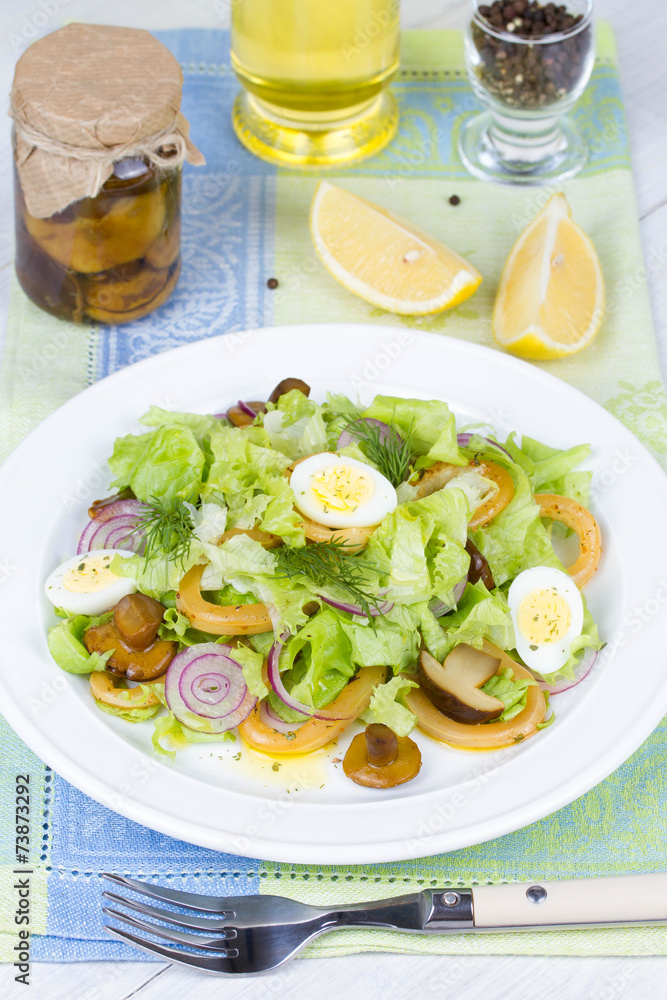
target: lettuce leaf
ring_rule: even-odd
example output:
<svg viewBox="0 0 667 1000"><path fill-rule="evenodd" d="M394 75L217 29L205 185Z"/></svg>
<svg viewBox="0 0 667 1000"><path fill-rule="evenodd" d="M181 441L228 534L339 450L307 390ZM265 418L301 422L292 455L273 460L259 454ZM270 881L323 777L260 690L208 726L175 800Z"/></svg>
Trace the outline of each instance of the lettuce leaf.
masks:
<svg viewBox="0 0 667 1000"><path fill-rule="evenodd" d="M203 501L199 509L190 504L186 504L190 512L193 528L193 535L202 542L208 542L217 543L224 533L227 527L227 509L218 498L212 501Z"/></svg>
<svg viewBox="0 0 667 1000"><path fill-rule="evenodd" d="M252 593L258 601L268 605L276 635L286 631L294 634L308 619L302 607L316 596L314 586L304 578L288 578L276 576L276 555L270 550L265 549L257 542L245 534L232 537L220 546L204 545L204 551L210 562L202 577L202 590L218 590L224 585L231 585L239 594Z"/></svg>
<svg viewBox="0 0 667 1000"><path fill-rule="evenodd" d="M376 687L371 697L369 707L358 718L366 724L379 723L387 725L398 736L408 736L417 722L417 717L403 703L402 699L409 689L419 686L416 682L401 676L394 676L387 682Z"/></svg>
<svg viewBox="0 0 667 1000"><path fill-rule="evenodd" d="M347 423L359 417L363 412L362 408L342 393L334 393L328 392L323 409L325 418L328 412L333 416L344 416Z"/></svg>
<svg viewBox="0 0 667 1000"><path fill-rule="evenodd" d="M481 690L490 695L502 701L505 707L503 712L495 721L504 722L509 721L519 714L526 706L527 692L529 687L537 685L537 681L516 677L510 667L503 667L492 678L482 686Z"/></svg>
<svg viewBox="0 0 667 1000"><path fill-rule="evenodd" d="M145 452L152 437L152 431L139 435L129 435L117 438L114 444L114 448L108 464L112 472L116 477L111 486L121 489L129 486L133 470L137 468Z"/></svg>
<svg viewBox="0 0 667 1000"><path fill-rule="evenodd" d="M220 426L220 419L210 415L203 415L186 412L176 412L163 409L152 404L149 411L140 418L139 423L145 426L155 428L166 426L172 427L176 426L189 428L195 435L200 445L204 445L209 434Z"/></svg>
<svg viewBox="0 0 667 1000"><path fill-rule="evenodd" d="M311 707L318 708L327 705L335 699L355 673L352 644L342 626L341 619L333 609L327 608L312 617L302 629L290 639L281 652L279 665L286 688L296 700Z"/></svg>
<svg viewBox="0 0 667 1000"><path fill-rule="evenodd" d="M251 694L260 699L265 698L269 690L262 677L264 658L259 652L247 646L240 644L228 655L241 666L245 682Z"/></svg>
<svg viewBox="0 0 667 1000"><path fill-rule="evenodd" d="M201 560L205 545L193 537L187 555L173 559L157 551L148 561L143 555L136 554L130 557L115 556L110 565L111 570L115 575L131 578L139 591L158 600L167 592L178 590L181 581L186 572Z"/></svg>
<svg viewBox="0 0 667 1000"><path fill-rule="evenodd" d="M515 644L515 633L506 597L499 588L490 593L480 580L474 585L468 584L456 611L440 619L441 624L446 633L446 641L440 647L440 654L436 657L441 660L457 645L465 643L480 649L485 637L501 649L513 649Z"/></svg>
<svg viewBox="0 0 667 1000"><path fill-rule="evenodd" d="M505 446L515 461L528 476L534 493L553 493L570 497L587 506L590 500L590 490L592 475L591 471L574 471L578 465L590 455L591 449L587 443L564 450L556 449L523 435L520 448L516 443L514 432L508 438Z"/></svg>
<svg viewBox="0 0 667 1000"><path fill-rule="evenodd" d="M368 462L355 441L349 454L346 448L339 451L337 444L340 435L347 425L359 417L362 412L362 408L353 403L350 399L342 394L327 393L327 401L322 408L322 416L325 423L327 434L328 450L354 457L361 461Z"/></svg>
<svg viewBox="0 0 667 1000"><path fill-rule="evenodd" d="M536 503L528 476L518 465L499 456L494 456L494 460L509 469L514 480L515 492L508 506L489 523L470 533L472 541L487 560L495 583L499 586L518 575L523 570L539 565L545 565L563 569L562 565L555 553L548 533L541 521L539 507Z"/></svg>
<svg viewBox="0 0 667 1000"><path fill-rule="evenodd" d="M190 647L199 643L218 642L224 643L227 637L207 633L191 627L189 619L174 608L167 608L159 632L159 638L178 642L183 646Z"/></svg>
<svg viewBox="0 0 667 1000"><path fill-rule="evenodd" d="M48 647L52 657L60 668L67 672L77 674L89 674L96 670L103 670L114 650L109 650L103 654L95 652L89 653L83 642L83 634L89 626L109 620L109 615L94 617L83 615L77 615L62 621L49 630L47 638Z"/></svg>
<svg viewBox="0 0 667 1000"><path fill-rule="evenodd" d="M230 731L218 734L211 734L195 732L182 725L171 713L157 717L154 721L154 731L152 737L153 748L156 753L174 760L176 752L196 743L211 743L234 742L236 738L235 734Z"/></svg>
<svg viewBox="0 0 667 1000"><path fill-rule="evenodd" d="M362 618L341 617L340 624L351 645L353 662L359 667L381 665L386 665L396 673L409 667L416 661L419 649L419 636L411 617L406 621L391 620L390 616L380 616L371 623L362 623Z"/></svg>
<svg viewBox="0 0 667 1000"><path fill-rule="evenodd" d="M427 601L417 605L413 605L411 610L419 612L419 628L424 645L435 659L442 663L449 649L447 631L443 626L449 621L449 616L445 616L439 619L435 617L429 609Z"/></svg>
<svg viewBox="0 0 667 1000"><path fill-rule="evenodd" d="M291 459L272 448L254 442L248 435L231 428L221 427L211 438L213 461L204 490L204 497L222 499L228 509L227 529L235 527L246 529L256 527L280 536L289 545L304 545L305 538L300 519L294 508L294 496L284 472Z"/></svg>
<svg viewBox="0 0 667 1000"><path fill-rule="evenodd" d="M371 625L327 606L311 618L305 627L289 640L281 653L280 668L285 685L295 699L311 707L320 708L332 702L360 667L386 665L396 673L413 665L418 654L419 636L410 613L397 615L397 620L390 620L388 616L379 616ZM269 696L269 701L276 712L287 722L298 721L304 717L287 709L277 698Z"/></svg>
<svg viewBox="0 0 667 1000"><path fill-rule="evenodd" d="M136 436L132 435L117 439L109 465L116 478L113 485L117 487L130 486L139 500L147 501L154 497L170 499L177 497L186 500L194 500L198 497L205 464L205 455L192 431L187 426L172 426L166 425L149 434Z"/></svg>
<svg viewBox="0 0 667 1000"><path fill-rule="evenodd" d="M469 556L465 551L466 533L469 510L465 495L460 489L440 490L428 497L400 505L384 519L369 540L367 552L376 559L381 569L390 600L411 604L429 600L434 596L447 603L453 603L453 591L469 567Z"/></svg>
<svg viewBox="0 0 667 1000"><path fill-rule="evenodd" d="M458 465L465 465L467 461L457 443L457 431L454 416L445 402L434 400L404 399L386 396L376 396L370 406L363 412L362 416L374 418L393 425L405 434L412 430L415 451L421 456L416 463L417 468L427 467L437 461L443 461Z"/></svg>
<svg viewBox="0 0 667 1000"><path fill-rule="evenodd" d="M263 415L263 429L268 435L272 448L292 460L327 450L329 440L323 408L297 390L293 390L281 396L276 407Z"/></svg>
<svg viewBox="0 0 667 1000"><path fill-rule="evenodd" d="M321 408L317 403L306 396L299 389L294 389L280 396L276 407L282 414L282 428L286 429L304 418L308 418L321 413Z"/></svg>
<svg viewBox="0 0 667 1000"><path fill-rule="evenodd" d="M153 717L162 707L160 704L142 708L137 707L124 709L106 704L94 698L97 708L110 715L124 719L126 721L133 723L143 722Z"/></svg>

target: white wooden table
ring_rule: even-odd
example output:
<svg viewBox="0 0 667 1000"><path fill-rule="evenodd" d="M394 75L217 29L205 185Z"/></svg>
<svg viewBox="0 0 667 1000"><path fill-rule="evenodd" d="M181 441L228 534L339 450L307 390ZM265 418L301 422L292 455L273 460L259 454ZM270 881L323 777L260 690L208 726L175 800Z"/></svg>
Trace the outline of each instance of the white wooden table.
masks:
<svg viewBox="0 0 667 1000"><path fill-rule="evenodd" d="M30 992L13 981L14 969L0 965L0 995L4 998L29 996L30 1000L180 1000L190 1000L202 993L231 1000L279 1000L300 996L336 1000L347 996L369 1000L539 1000L642 1000L666 996L667 958L420 957L370 954L331 959L297 960L276 975L243 981L216 980L167 964L119 963L34 964ZM665 39L667 35L667 7L656 0L596 0L597 14L613 22L620 50L620 66L632 149L642 239L663 371L667 375L667 110L665 106ZM93 0L4 0L0 3L0 93L8 94L15 62L28 41L54 30L66 19L157 29L188 26L223 28L230 0L118 0L111 4ZM6 182L0 192L0 328L3 333L12 263L12 214L10 172L9 124L0 140L0 162ZM409 27L463 27L467 11L467 0L403 0L403 25Z"/></svg>

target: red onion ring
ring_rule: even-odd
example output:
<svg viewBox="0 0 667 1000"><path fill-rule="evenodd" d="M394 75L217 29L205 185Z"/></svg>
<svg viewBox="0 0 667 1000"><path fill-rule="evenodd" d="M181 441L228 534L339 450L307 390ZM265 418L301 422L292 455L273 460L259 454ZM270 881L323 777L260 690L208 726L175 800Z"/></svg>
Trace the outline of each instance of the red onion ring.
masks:
<svg viewBox="0 0 667 1000"><path fill-rule="evenodd" d="M348 427L352 426L356 423L365 423L373 425L380 429L380 443L384 444L389 437L394 437L402 442L402 439L396 430L387 424L374 418L358 418L360 419L351 421ZM341 449L348 446L358 440L356 436L346 428L341 433L337 441L337 448Z"/></svg>
<svg viewBox="0 0 667 1000"><path fill-rule="evenodd" d="M457 605L464 593L468 580L467 574L456 585L453 592L453 598L454 604L448 605L438 599L433 600L428 604L429 609L436 618L441 617L453 610Z"/></svg>
<svg viewBox="0 0 667 1000"><path fill-rule="evenodd" d="M501 451L509 458L513 461L512 457L506 448L505 448L492 439L472 432L465 432L457 434L457 442L459 446L465 448L469 447L470 440L474 436L479 437L493 447Z"/></svg>
<svg viewBox="0 0 667 1000"><path fill-rule="evenodd" d="M191 715L204 719L207 725L200 730L213 734L221 733L235 727L249 715L258 699L248 691L243 675L242 667L222 650L229 648L216 643L203 643L186 649L177 654L171 662L165 676L165 699L170 712L187 728L193 729Z"/></svg>
<svg viewBox="0 0 667 1000"><path fill-rule="evenodd" d="M552 695L562 693L575 687L583 681L590 673L596 661L598 654L598 650L586 649L583 654L581 659L574 669L575 675L573 679L563 678L551 685L537 677L540 688Z"/></svg>
<svg viewBox="0 0 667 1000"><path fill-rule="evenodd" d="M297 730L304 724L303 720L295 723L288 723L281 719L274 711L266 700L262 700L259 705L258 713L262 722L270 728L282 733L292 732Z"/></svg>
<svg viewBox="0 0 667 1000"><path fill-rule="evenodd" d="M145 507L143 503L137 500L121 500L103 507L88 523L81 534L77 549L77 554L82 554L94 549L122 547L136 552L140 552L144 542L145 533L140 530L135 531L139 522L139 518Z"/></svg>
<svg viewBox="0 0 667 1000"><path fill-rule="evenodd" d="M318 594L318 598L334 608L354 615L359 615L367 617L366 613L361 606L351 603L347 603L331 599L322 594ZM369 606L370 617L376 617L387 613L394 607L394 602L384 601L376 606Z"/></svg>
<svg viewBox="0 0 667 1000"><path fill-rule="evenodd" d="M331 721L339 720L345 716L334 715L323 709L314 709L299 702L291 696L285 687L280 676L279 667L279 657L286 640L290 636L286 633L280 638L275 640L268 655L267 664L267 671L268 679L275 693L285 705L295 711L313 718Z"/></svg>

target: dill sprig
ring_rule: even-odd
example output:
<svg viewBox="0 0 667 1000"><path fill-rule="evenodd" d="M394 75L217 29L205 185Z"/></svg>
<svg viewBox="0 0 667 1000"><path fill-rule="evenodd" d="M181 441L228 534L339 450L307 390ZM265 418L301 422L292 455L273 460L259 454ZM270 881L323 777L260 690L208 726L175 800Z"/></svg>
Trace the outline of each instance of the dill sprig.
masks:
<svg viewBox="0 0 667 1000"><path fill-rule="evenodd" d="M410 424L406 432L399 433L393 424L378 425L367 419L358 418L347 425L345 429L359 444L361 451L395 487L407 479L411 467L414 432L414 419Z"/></svg>
<svg viewBox="0 0 667 1000"><path fill-rule="evenodd" d="M350 603L359 605L365 615L372 621L371 607L379 611L378 598L365 589L364 570L368 568L368 562L347 551L349 544L346 540L334 537L329 542L312 542L303 547L290 548L281 546L276 552L278 576L291 577L302 575L306 576L314 582L317 587L334 587L345 591Z"/></svg>
<svg viewBox="0 0 667 1000"><path fill-rule="evenodd" d="M180 561L182 569L189 553L192 537L192 521L190 512L184 502L178 498L165 498L151 497L149 501L145 502L134 531L142 531L145 536L144 558L146 566L155 555L164 556L171 560Z"/></svg>

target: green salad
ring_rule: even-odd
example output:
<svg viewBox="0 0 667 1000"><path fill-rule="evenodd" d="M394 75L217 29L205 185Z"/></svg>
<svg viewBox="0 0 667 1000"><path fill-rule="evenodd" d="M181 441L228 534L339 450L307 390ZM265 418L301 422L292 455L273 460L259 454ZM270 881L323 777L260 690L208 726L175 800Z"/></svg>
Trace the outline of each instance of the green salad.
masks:
<svg viewBox="0 0 667 1000"><path fill-rule="evenodd" d="M337 393L318 404L301 380L285 380L265 403L241 402L219 416L172 412L153 406L141 420L146 432L118 438L109 460L115 494L93 504L75 556L51 573L45 590L62 619L48 632L50 653L62 670L88 675L96 706L129 722L153 721L155 751L169 755L191 743L241 738L268 755L310 751L339 735L355 719L384 724L402 738L417 726L454 747L507 745L533 735L553 719L548 697L578 683L590 669L601 643L582 591L596 569L601 547L594 516L587 510L591 473L576 469L591 451L586 444L560 450L514 433L501 442L485 427L458 427L445 401L378 396L366 408ZM559 536L577 532L581 549L574 565L565 569L553 547ZM467 681L461 653L471 649L494 659L487 673L477 660ZM458 677L454 691L448 689L447 672Z"/></svg>

